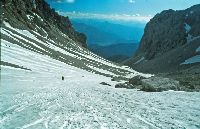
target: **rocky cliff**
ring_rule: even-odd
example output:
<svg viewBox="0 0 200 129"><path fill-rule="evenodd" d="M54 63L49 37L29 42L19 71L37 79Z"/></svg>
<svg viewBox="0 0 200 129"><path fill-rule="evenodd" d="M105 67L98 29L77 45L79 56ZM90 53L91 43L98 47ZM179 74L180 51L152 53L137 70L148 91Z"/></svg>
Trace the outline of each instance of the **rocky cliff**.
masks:
<svg viewBox="0 0 200 129"><path fill-rule="evenodd" d="M68 17L61 16L53 9L51 9L49 5L43 0L1 0L2 4L3 20L7 21L11 25L17 28L21 28L33 30L42 35L44 35L51 39L54 39L59 36L57 35L60 31L61 32L66 35L71 39L78 43L79 44L84 47L87 47L86 42L86 36L83 34L75 31ZM64 46L67 44L63 44ZM40 29L43 28L42 30Z"/></svg>
<svg viewBox="0 0 200 129"><path fill-rule="evenodd" d="M200 5L195 5L188 9L179 11L169 10L164 11L158 14L153 18L150 21L146 26L144 34L141 40L139 48L133 58L129 60L124 63L140 71L147 72L155 73L160 72L166 72L178 70L187 68L195 65L199 65L200 60L198 47L200 47Z"/></svg>

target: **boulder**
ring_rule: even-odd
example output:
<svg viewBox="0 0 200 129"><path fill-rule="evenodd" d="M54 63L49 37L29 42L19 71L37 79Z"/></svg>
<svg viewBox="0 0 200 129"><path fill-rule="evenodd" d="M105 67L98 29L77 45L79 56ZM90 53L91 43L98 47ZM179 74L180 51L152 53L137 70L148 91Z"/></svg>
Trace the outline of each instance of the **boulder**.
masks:
<svg viewBox="0 0 200 129"><path fill-rule="evenodd" d="M130 79L129 78L129 83L133 85L141 85L142 83L141 79L142 80L143 79L147 79L145 77L138 75L134 77Z"/></svg>
<svg viewBox="0 0 200 129"><path fill-rule="evenodd" d="M179 81L174 80L172 79L160 77L150 77L152 78L144 79L142 81L142 89L141 89L142 91L153 92L158 92L170 90L175 90L175 91L179 89Z"/></svg>

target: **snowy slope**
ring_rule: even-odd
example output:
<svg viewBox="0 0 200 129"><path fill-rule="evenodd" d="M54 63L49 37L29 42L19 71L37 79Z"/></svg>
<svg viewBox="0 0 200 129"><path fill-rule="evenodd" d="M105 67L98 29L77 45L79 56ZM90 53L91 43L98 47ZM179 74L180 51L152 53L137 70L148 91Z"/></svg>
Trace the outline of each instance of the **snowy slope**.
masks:
<svg viewBox="0 0 200 129"><path fill-rule="evenodd" d="M26 128L31 129L53 129L57 128L61 129L88 128L92 129L99 128L103 129L110 128L150 128L148 129L157 128L179 128L198 129L200 126L199 122L200 118L199 102L200 94L198 93L174 92L148 93L132 90L118 89L98 84L103 80L108 83L113 84L108 77L101 76L94 74L63 64L59 64L50 69L56 71L56 73L46 72L47 71L39 72L35 72L24 70L14 69L10 67L2 67L2 72L0 96L0 128L5 129L19 128L24 129ZM65 80L61 81L61 77L56 75L60 72L64 72Z"/></svg>
<svg viewBox="0 0 200 129"><path fill-rule="evenodd" d="M4 21L4 25L1 29L2 36L1 43L1 73L0 102L0 128L5 129L19 128L23 129L27 128L32 129L58 128L62 129L67 128L71 129L78 128L103 128L156 128L200 128L200 114L199 103L200 93L173 92L151 93L146 93L133 90L115 89L114 86L117 82L111 81L111 78L120 76L125 78L129 78L138 74L148 77L152 75L142 74L137 72L127 67L117 65L103 59L84 49L71 41L67 47L60 47L51 39L47 39L32 31L24 30L20 30L12 27ZM111 87L100 85L101 81L112 85ZM64 81L60 80L62 76L66 77ZM53 56L57 52L57 57Z"/></svg>
<svg viewBox="0 0 200 129"><path fill-rule="evenodd" d="M2 61L13 64L17 65L22 66L28 69L35 69L36 67L32 68L32 66L28 63L18 60L22 56L26 53L35 52L31 54L33 55L36 54L40 57L46 56L53 59L63 63L77 67L95 73L111 77L122 76L124 76L132 73L136 74L140 74L132 69L114 64L102 58L79 46L73 41L69 42L67 47L63 47L51 39L47 39L47 38L42 36L34 31L22 30L11 27L8 22L4 22L3 27L2 29L1 27L2 41L2 47L3 45L2 54ZM38 62L37 58L33 59L28 57L27 56L28 60L32 60L33 64L30 64L33 65ZM10 55L9 54L13 54L17 56L19 57L14 57ZM68 37L67 36L63 34L64 37ZM7 49L6 46L10 46ZM151 76L149 75L143 75L146 76ZM16 58L14 59L9 59L11 58ZM22 51L22 54L21 52L17 51ZM4 53L5 50L5 55Z"/></svg>

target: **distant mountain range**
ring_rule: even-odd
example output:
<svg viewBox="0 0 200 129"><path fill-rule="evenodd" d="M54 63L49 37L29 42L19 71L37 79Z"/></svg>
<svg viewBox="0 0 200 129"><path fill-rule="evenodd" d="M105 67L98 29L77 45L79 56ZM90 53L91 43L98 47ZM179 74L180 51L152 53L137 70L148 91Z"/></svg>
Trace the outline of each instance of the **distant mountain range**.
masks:
<svg viewBox="0 0 200 129"><path fill-rule="evenodd" d="M84 20L78 19L80 20L72 20L73 27L78 31L85 34L87 36L87 40L88 48L93 52L107 59L112 61L119 62L124 61L124 60L129 58L133 55L136 50L138 46L137 44L141 38L143 33L144 26L143 25L137 26L127 26L109 22L105 21L91 20Z"/></svg>
<svg viewBox="0 0 200 129"><path fill-rule="evenodd" d="M127 59L131 58L137 49L138 48L138 44L128 43L122 43L120 44L114 44L106 46L94 45L92 45L88 46L91 51L96 53L96 54L105 58L111 61L117 62L119 63Z"/></svg>
<svg viewBox="0 0 200 129"><path fill-rule="evenodd" d="M87 44L90 45L96 44L101 45L109 45L114 43L118 40L122 40L123 38L118 35L115 34L110 32L107 32L102 29L100 29L96 27L88 25L84 23L81 23L73 22L73 25L77 31L81 32L87 35Z"/></svg>
<svg viewBox="0 0 200 129"><path fill-rule="evenodd" d="M72 20L72 23L74 27L77 31L81 32L87 35L88 40L87 41L88 45L93 44L97 44L103 46L114 44L118 44L119 43L118 41L132 40L135 43L139 42L143 34L144 29L144 25L143 24L139 25L138 24L134 26L135 25L127 26L129 25L124 25L113 23L107 21L91 20L75 19L77 20Z"/></svg>

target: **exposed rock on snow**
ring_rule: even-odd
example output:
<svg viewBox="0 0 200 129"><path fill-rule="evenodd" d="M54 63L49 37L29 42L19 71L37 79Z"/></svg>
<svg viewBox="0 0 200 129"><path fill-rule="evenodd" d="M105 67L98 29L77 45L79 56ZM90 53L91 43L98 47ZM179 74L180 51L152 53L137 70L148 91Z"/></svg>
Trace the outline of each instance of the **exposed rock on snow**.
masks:
<svg viewBox="0 0 200 129"><path fill-rule="evenodd" d="M116 88L120 88L133 89L137 89L148 92L158 92L172 90L179 90L179 81L176 81L172 79L155 76L157 77L154 77L146 78L142 76L136 76L134 77L130 79L129 78L129 82L121 83L116 84L115 87Z"/></svg>
<svg viewBox="0 0 200 129"><path fill-rule="evenodd" d="M144 79L142 81L142 85L144 87L140 90L151 92L157 92L171 90L175 90L175 91L179 89L178 86L179 88L179 81L176 81L172 79L159 77L150 77L152 78Z"/></svg>
<svg viewBox="0 0 200 129"><path fill-rule="evenodd" d="M123 88L130 89L134 89L133 85L132 85L128 83L119 83L115 85L115 88Z"/></svg>
<svg viewBox="0 0 200 129"><path fill-rule="evenodd" d="M100 84L104 85L111 86L111 85L105 82L101 82Z"/></svg>
<svg viewBox="0 0 200 129"><path fill-rule="evenodd" d="M133 85L142 85L142 81L140 80L145 79L147 79L145 77L138 75L134 77L130 79L129 78L129 83Z"/></svg>

